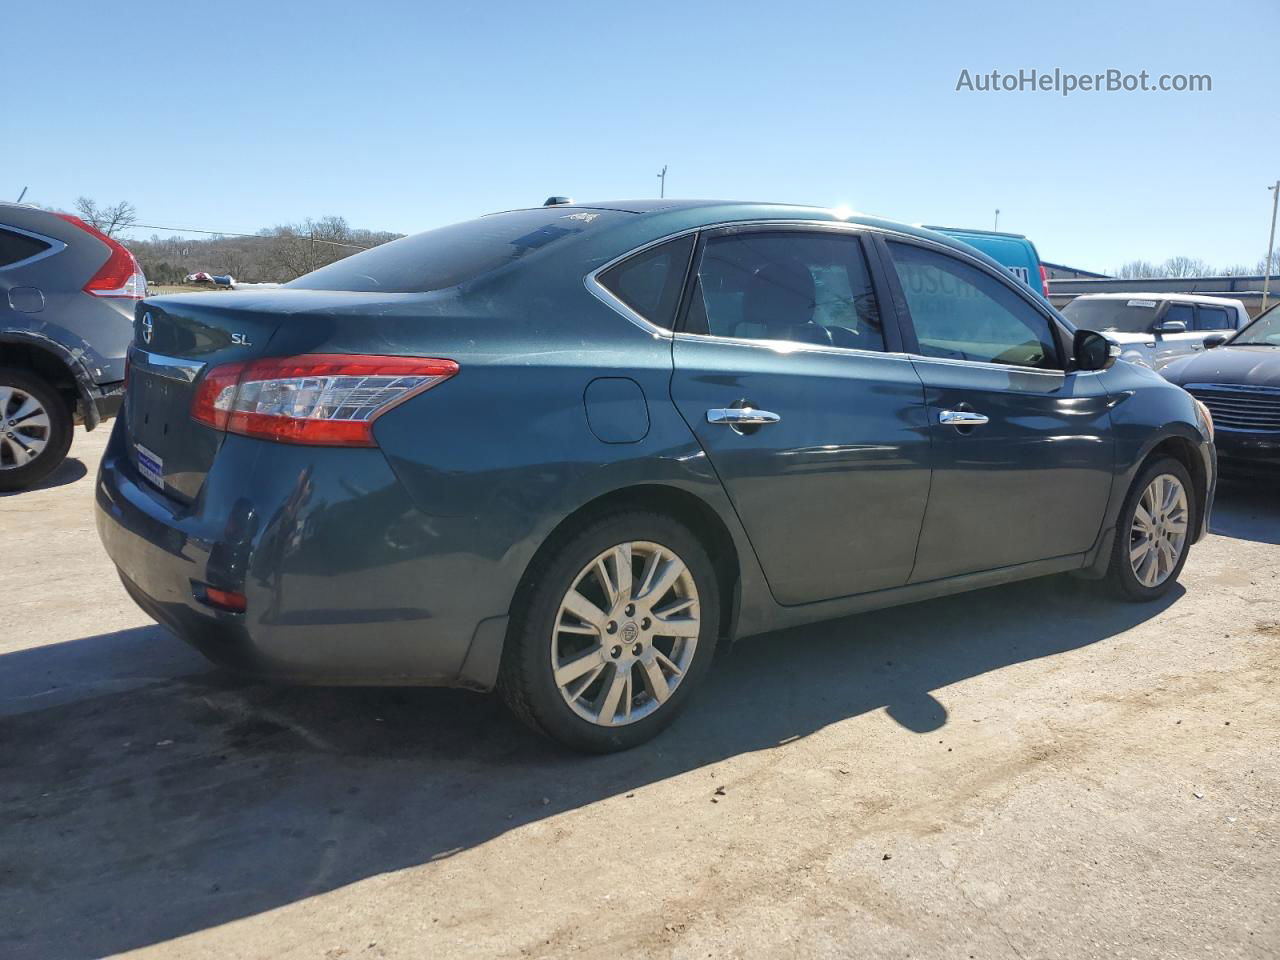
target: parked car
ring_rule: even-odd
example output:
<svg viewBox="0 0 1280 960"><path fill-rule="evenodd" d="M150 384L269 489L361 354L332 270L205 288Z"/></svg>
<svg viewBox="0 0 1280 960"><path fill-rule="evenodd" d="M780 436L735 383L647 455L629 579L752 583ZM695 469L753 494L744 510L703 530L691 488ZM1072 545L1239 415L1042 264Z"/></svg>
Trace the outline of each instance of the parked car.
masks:
<svg viewBox="0 0 1280 960"><path fill-rule="evenodd" d="M930 226L925 228L950 236L977 249L993 259L1030 288L1042 294L1047 300L1049 296L1049 278L1033 243L1026 237L1020 234L976 229Z"/></svg>
<svg viewBox="0 0 1280 960"><path fill-rule="evenodd" d="M287 681L497 686L518 716L564 743L597 752L636 745L664 727L692 694L719 644L736 637L1065 570L1108 580L1122 596L1148 601L1168 591L1205 527L1216 479L1210 422L1199 403L1149 370L1112 361L1114 346L1098 334L1077 330L989 258L940 234L877 220L845 220L828 211L780 205L646 200L508 211L398 240L321 268L276 290L160 296L141 304L126 404L102 460L96 491L98 532L130 595L150 614L219 662Z"/></svg>
<svg viewBox="0 0 1280 960"><path fill-rule="evenodd" d="M1181 386L1206 405L1214 419L1223 472L1266 473L1273 478L1280 467L1280 311L1272 307L1239 332L1228 336L1218 332L1205 337L1207 352L1174 360L1160 371L1165 378Z"/></svg>
<svg viewBox="0 0 1280 960"><path fill-rule="evenodd" d="M1138 292L1082 295L1067 303L1062 312L1077 327L1100 331L1122 346L1122 359L1158 370L1175 358L1203 350L1206 335L1215 332L1232 333L1246 326L1250 319L1242 302L1236 299L1184 294Z"/></svg>
<svg viewBox="0 0 1280 960"><path fill-rule="evenodd" d="M125 373L125 356L133 335L133 309L146 290L146 281L135 258L117 241L74 216L11 203L0 203L0 490L23 489L47 477L67 456L76 420L91 430L119 407Z"/></svg>

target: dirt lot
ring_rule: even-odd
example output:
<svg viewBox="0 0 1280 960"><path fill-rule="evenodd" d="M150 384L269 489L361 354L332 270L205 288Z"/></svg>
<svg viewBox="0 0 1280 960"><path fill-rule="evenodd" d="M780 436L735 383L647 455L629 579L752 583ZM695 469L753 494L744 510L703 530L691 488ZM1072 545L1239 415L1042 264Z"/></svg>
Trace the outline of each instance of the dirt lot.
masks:
<svg viewBox="0 0 1280 960"><path fill-rule="evenodd" d="M1280 592L1280 498L1230 489L1220 495L1212 537L1194 549L1180 588L1168 602L1146 607L1116 603L1067 578L1052 578L745 641L724 657L689 713L657 743L620 756L588 759L563 753L520 728L493 699L456 691L278 689L225 678L132 607L99 547L91 520L93 474L106 431L77 436L73 457L44 488L0 499L0 595L7 618L0 639L0 957L94 957L126 951L165 957L268 957L779 956L1084 958L1275 957L1280 954Z"/></svg>

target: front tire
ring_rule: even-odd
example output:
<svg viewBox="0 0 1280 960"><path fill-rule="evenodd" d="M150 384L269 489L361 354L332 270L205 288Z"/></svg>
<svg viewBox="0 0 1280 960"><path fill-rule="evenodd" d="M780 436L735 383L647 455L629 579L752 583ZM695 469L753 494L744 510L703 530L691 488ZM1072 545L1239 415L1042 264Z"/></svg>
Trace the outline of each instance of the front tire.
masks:
<svg viewBox="0 0 1280 960"><path fill-rule="evenodd" d="M22 490L43 480L63 462L70 447L73 429L70 409L60 393L40 377L21 369L0 367L0 491Z"/></svg>
<svg viewBox="0 0 1280 960"><path fill-rule="evenodd" d="M530 572L514 608L497 688L515 714L533 728L575 749L599 753L628 749L652 738L674 719L710 666L719 629L720 598L716 572L703 545L689 529L665 515L635 510L594 521L553 549Z"/></svg>
<svg viewBox="0 0 1280 960"><path fill-rule="evenodd" d="M1177 581L1189 553L1194 512L1194 488L1186 468L1174 458L1162 457L1148 464L1138 475L1126 499L1119 516L1108 576L1110 586L1121 598L1140 602L1153 601L1167 593Z"/></svg>

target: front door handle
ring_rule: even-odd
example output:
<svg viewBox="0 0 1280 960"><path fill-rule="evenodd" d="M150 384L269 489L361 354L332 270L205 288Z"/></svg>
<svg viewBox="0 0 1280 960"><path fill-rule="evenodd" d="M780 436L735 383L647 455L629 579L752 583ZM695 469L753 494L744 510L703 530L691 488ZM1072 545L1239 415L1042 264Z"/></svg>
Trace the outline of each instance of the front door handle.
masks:
<svg viewBox="0 0 1280 960"><path fill-rule="evenodd" d="M722 424L736 427L747 426L759 426L780 422L781 416L775 413L750 407L722 408L709 409L706 415L708 424Z"/></svg>
<svg viewBox="0 0 1280 960"><path fill-rule="evenodd" d="M939 423L955 427L968 427L984 425L989 422L989 418L985 415L973 411L963 410L944 410L939 413Z"/></svg>

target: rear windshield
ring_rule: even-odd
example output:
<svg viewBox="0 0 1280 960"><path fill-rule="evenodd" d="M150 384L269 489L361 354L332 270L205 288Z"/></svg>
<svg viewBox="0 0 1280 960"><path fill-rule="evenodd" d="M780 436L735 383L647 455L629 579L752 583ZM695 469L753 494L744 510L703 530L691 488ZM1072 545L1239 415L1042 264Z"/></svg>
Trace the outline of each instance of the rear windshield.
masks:
<svg viewBox="0 0 1280 960"><path fill-rule="evenodd" d="M401 293L440 290L473 280L506 264L561 243L569 238L600 229L629 215L622 212L555 207L500 213L448 226L387 243L336 262L291 281L284 286L303 289Z"/></svg>
<svg viewBox="0 0 1280 960"><path fill-rule="evenodd" d="M1062 312L1077 328L1100 332L1145 333L1151 331L1160 301L1142 298L1098 300L1076 299L1065 306Z"/></svg>

